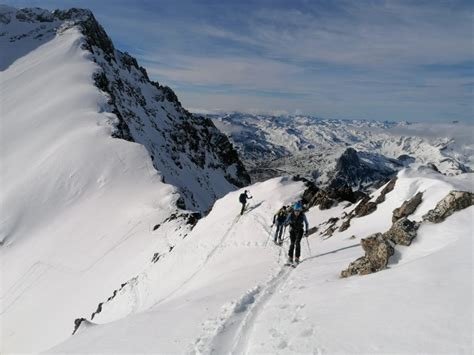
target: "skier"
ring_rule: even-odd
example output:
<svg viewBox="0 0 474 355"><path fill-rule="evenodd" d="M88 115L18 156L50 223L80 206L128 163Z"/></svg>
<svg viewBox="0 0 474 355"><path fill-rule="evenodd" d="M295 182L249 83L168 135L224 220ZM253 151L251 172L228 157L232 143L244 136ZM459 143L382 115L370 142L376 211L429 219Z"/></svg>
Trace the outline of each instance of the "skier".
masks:
<svg viewBox="0 0 474 355"><path fill-rule="evenodd" d="M252 196L249 196L248 193L250 191L246 190L245 189L244 193L240 194L239 199L239 201L242 205L242 207L240 215L242 215L244 212L246 206L247 200L248 199L252 199Z"/></svg>
<svg viewBox="0 0 474 355"><path fill-rule="evenodd" d="M293 207L291 212L288 216L285 222L285 226L290 225L290 239L291 243L289 249L288 257L288 261L291 265L293 262L293 254L295 257L294 262L299 264L301 247L300 245L303 234L303 232L306 238L308 235L308 222L306 216L303 211L303 207L301 202L297 202Z"/></svg>
<svg viewBox="0 0 474 355"><path fill-rule="evenodd" d="M276 221L276 231L274 237L274 242L280 244L282 243L282 234L284 227L285 222L287 218L288 213L287 210L287 206L284 206L280 208L280 210L274 215L273 220L272 228Z"/></svg>

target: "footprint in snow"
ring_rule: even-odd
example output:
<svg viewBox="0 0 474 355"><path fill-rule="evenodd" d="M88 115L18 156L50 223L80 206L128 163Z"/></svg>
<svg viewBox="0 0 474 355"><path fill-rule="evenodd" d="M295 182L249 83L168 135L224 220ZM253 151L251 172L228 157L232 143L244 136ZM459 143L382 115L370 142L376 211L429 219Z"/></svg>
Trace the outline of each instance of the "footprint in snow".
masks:
<svg viewBox="0 0 474 355"><path fill-rule="evenodd" d="M286 341L284 340L283 340L278 344L277 348L278 346L278 349L285 349L288 345Z"/></svg>
<svg viewBox="0 0 474 355"><path fill-rule="evenodd" d="M302 337L311 337L309 336L313 335L313 329L311 328L307 328L309 329L305 329L300 335Z"/></svg>
<svg viewBox="0 0 474 355"><path fill-rule="evenodd" d="M270 335L274 338L275 338L279 337L279 333L276 329L272 328L269 331Z"/></svg>

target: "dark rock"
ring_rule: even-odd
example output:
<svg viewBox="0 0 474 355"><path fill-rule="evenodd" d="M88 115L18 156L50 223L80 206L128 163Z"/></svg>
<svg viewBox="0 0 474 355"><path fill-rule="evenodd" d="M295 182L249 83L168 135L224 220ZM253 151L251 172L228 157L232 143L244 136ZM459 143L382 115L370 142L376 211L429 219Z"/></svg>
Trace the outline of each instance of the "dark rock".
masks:
<svg viewBox="0 0 474 355"><path fill-rule="evenodd" d="M369 197L367 196L359 202L359 203L354 210L353 213L356 217L362 217L367 215L371 213L377 209L377 205L375 202L371 202Z"/></svg>
<svg viewBox="0 0 474 355"><path fill-rule="evenodd" d="M162 225L158 224L153 227L153 231L155 231Z"/></svg>
<svg viewBox="0 0 474 355"><path fill-rule="evenodd" d="M367 195L360 191L354 192L351 187L346 184L341 186L340 186L333 189L329 189L328 192L328 196L333 199L339 202L343 201L347 201L353 203L354 203L361 198Z"/></svg>
<svg viewBox="0 0 474 355"><path fill-rule="evenodd" d="M352 148L348 148L340 157L337 162L329 188L337 188L346 185L356 187L360 189L367 185L371 185L376 182L386 181L392 177L403 164L395 159L389 159L379 155L366 152L358 152ZM364 157L361 160L360 156Z"/></svg>
<svg viewBox="0 0 474 355"><path fill-rule="evenodd" d="M369 260L364 256L362 256L349 264L348 268L342 271L341 272L341 277L345 278L350 276L360 274L358 275L363 275L368 274L373 272L372 270L372 266Z"/></svg>
<svg viewBox="0 0 474 355"><path fill-rule="evenodd" d="M77 331L82 323L83 322L87 320L84 318L78 318L74 320L74 329L72 333L73 336Z"/></svg>
<svg viewBox="0 0 474 355"><path fill-rule="evenodd" d="M187 218L186 223L194 227L202 216L201 213L197 212L193 213L190 213Z"/></svg>
<svg viewBox="0 0 474 355"><path fill-rule="evenodd" d="M379 204L385 201L385 196L394 189L397 180L397 176L394 176L387 184L380 194L377 198L375 202L378 204Z"/></svg>
<svg viewBox="0 0 474 355"><path fill-rule="evenodd" d="M160 259L161 255L157 252L158 253L154 253L154 254L151 261L153 262L151 263L155 263Z"/></svg>
<svg viewBox="0 0 474 355"><path fill-rule="evenodd" d="M418 228L419 228L420 224L416 222L410 220L404 217L395 222L388 231L383 234L383 238L386 240L389 240L396 244L400 245L409 246L414 238L416 237Z"/></svg>
<svg viewBox="0 0 474 355"><path fill-rule="evenodd" d="M403 163L405 165L403 166L408 166L410 164L416 161L416 159L415 158L411 156L406 154L403 154L398 157L397 156L397 160Z"/></svg>
<svg viewBox="0 0 474 355"><path fill-rule="evenodd" d="M338 231L341 232L345 231L346 230L350 227L350 224L351 218L347 219L347 220L343 222Z"/></svg>
<svg viewBox="0 0 474 355"><path fill-rule="evenodd" d="M439 169L437 167L434 163L428 163L427 166L431 169L438 173L440 173Z"/></svg>
<svg viewBox="0 0 474 355"><path fill-rule="evenodd" d="M366 254L365 256L368 258L375 272L384 268L385 268L388 263L389 257L394 254L394 248L390 243L386 241L381 233L377 233L373 235L368 237L361 240L361 245Z"/></svg>
<svg viewBox="0 0 474 355"><path fill-rule="evenodd" d="M458 191L451 191L446 197L439 201L435 208L427 212L423 217L423 221L428 221L434 223L439 223L443 221L455 212L461 210L470 206L474 205L474 194L470 192Z"/></svg>
<svg viewBox="0 0 474 355"><path fill-rule="evenodd" d="M341 273L341 277L346 277L357 274L364 275L379 271L386 268L390 257L394 254L395 251L392 245L384 239L382 233L377 233L361 240L361 246L365 252L365 256L360 257L350 264L347 269L343 270Z"/></svg>
<svg viewBox="0 0 474 355"><path fill-rule="evenodd" d="M418 192L416 195L409 200L405 201L400 207L395 209L393 212L392 218L392 222L395 222L400 219L407 216L411 215L422 201L423 192Z"/></svg>

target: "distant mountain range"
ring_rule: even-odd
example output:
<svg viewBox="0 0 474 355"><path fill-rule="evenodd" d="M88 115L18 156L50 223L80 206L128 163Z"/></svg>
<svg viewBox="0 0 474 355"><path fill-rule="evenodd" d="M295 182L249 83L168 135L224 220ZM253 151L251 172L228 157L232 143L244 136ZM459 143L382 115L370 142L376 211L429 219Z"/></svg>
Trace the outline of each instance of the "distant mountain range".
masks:
<svg viewBox="0 0 474 355"><path fill-rule="evenodd" d="M379 121L323 119L309 116L286 116L257 115L234 112L230 113L207 115L221 131L225 133L237 148L254 182L285 174L300 175L313 180L322 185L336 185L347 184L353 187L363 189L370 186L375 182L386 181L398 171L413 162L427 164L447 175L456 175L460 173L471 171L473 146L469 140L457 139L450 133L463 129L453 123L449 126L440 126L441 130L429 135L427 133L433 125L416 123Z"/></svg>

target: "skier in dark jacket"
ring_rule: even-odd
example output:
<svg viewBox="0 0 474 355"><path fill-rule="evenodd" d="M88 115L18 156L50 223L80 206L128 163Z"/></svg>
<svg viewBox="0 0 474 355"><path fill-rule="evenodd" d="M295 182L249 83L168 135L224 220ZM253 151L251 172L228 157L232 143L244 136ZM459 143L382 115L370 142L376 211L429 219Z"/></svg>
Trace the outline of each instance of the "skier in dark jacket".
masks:
<svg viewBox="0 0 474 355"><path fill-rule="evenodd" d="M252 199L252 196L249 196L248 193L250 191L246 190L245 189L244 193L240 194L239 198L239 202L242 204L241 215L243 214L246 206L247 200L248 199Z"/></svg>
<svg viewBox="0 0 474 355"><path fill-rule="evenodd" d="M282 234L284 227L285 222L287 218L288 213L287 210L287 206L283 206L274 216L273 218L273 222L272 226L276 223L276 231L274 237L274 242L280 244L282 243Z"/></svg>
<svg viewBox="0 0 474 355"><path fill-rule="evenodd" d="M308 222L306 217L303 211L303 207L301 203L298 203L293 206L293 210L288 216L285 222L285 226L290 224L290 239L291 243L289 249L288 257L289 263L293 263L293 256L295 256L294 262L298 263L300 259L300 253L301 249L300 245L303 234L307 237L308 233Z"/></svg>

